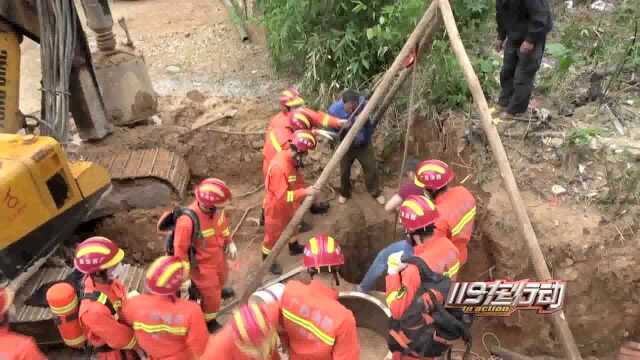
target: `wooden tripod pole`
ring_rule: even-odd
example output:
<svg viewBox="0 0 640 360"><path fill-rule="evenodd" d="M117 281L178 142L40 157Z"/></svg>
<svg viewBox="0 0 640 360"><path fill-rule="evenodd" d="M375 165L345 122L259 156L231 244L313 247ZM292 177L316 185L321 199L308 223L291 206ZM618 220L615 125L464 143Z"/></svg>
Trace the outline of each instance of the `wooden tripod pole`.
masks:
<svg viewBox="0 0 640 360"><path fill-rule="evenodd" d="M529 218L506 154L499 135L493 123L486 99L477 76L468 57L458 31L454 16L448 0L436 0L439 4L440 12L454 53L462 69L476 106L480 114L481 125L486 135L499 168L502 179L519 223L521 232L526 242L537 276L542 280L552 279L540 246ZM552 313L552 321L556 331L556 335L562 342L567 359L582 359L563 311Z"/></svg>
<svg viewBox="0 0 640 360"><path fill-rule="evenodd" d="M368 120L373 109L381 102L391 86L393 78L403 67L403 61L415 47L423 36L428 25L434 21L437 15L437 4L433 1L406 42L391 66L385 74L381 82L348 132L325 167L313 186L318 190L323 187L350 147L356 135ZM263 262L247 286L241 297L241 302L246 302L249 297L259 286L263 277L293 234L313 202L313 196L307 196L299 207L272 249L271 252Z"/></svg>

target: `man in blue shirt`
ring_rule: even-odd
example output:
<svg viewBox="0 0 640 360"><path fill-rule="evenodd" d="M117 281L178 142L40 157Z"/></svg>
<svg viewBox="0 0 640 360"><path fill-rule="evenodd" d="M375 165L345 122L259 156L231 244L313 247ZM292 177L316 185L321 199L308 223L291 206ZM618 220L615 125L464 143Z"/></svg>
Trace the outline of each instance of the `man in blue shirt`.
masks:
<svg viewBox="0 0 640 360"><path fill-rule="evenodd" d="M353 143L341 161L340 167L341 171L341 186L340 190L339 203L344 204L351 195L351 167L356 159L361 164L364 173L366 186L368 191L381 205L385 205L385 199L381 192L377 164L373 148L371 144L375 126L369 118L366 123L357 134ZM367 102L365 97L352 90L346 90L340 99L331 105L328 111L331 116L349 120L348 124L344 127L340 134L342 140L355 121L358 115L364 108Z"/></svg>

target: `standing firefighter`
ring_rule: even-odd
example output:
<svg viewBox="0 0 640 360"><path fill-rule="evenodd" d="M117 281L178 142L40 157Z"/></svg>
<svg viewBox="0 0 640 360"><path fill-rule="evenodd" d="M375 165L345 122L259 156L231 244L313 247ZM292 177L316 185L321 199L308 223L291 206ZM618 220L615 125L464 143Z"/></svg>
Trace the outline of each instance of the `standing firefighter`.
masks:
<svg viewBox="0 0 640 360"><path fill-rule="evenodd" d="M281 318L285 335L283 339L288 350L290 360L354 360L360 358L360 347L358 339L355 319L352 312L337 301L338 295L336 288L339 284L339 272L345 261L339 243L332 237L325 235L317 235L310 239L305 247L303 263L311 278L311 283L305 284L296 280L289 281L286 285L281 300Z"/></svg>
<svg viewBox="0 0 640 360"><path fill-rule="evenodd" d="M500 53L504 48L504 59L500 76L501 92L498 104L505 110L503 116L511 116L523 113L527 110L533 87L536 74L541 64L544 52L547 35L553 28L550 6L548 0L523 0L519 1L503 0L496 0L496 19L498 36L496 42L496 50Z"/></svg>
<svg viewBox="0 0 640 360"><path fill-rule="evenodd" d="M416 243L415 256L406 256L400 251L389 256L386 283L387 303L390 309L392 317L389 334L389 348L393 353L393 360L431 359L441 355L450 348L452 341L462 337L468 345L470 341L469 325L462 322L460 312L455 316L444 309L444 300L448 293L451 278L455 278L459 269L458 252L455 246L445 237L434 234L438 212L432 201L425 196L411 196L400 206L400 219L410 240Z"/></svg>
<svg viewBox="0 0 640 360"><path fill-rule="evenodd" d="M0 288L0 359L15 360L47 360L38 348L32 338L15 333L9 330L9 318L8 314L14 298L13 292L7 288Z"/></svg>
<svg viewBox="0 0 640 360"><path fill-rule="evenodd" d="M305 187L303 176L300 170L303 166L302 159L307 152L314 149L316 145L316 140L313 134L307 130L298 130L294 134L289 146L289 149L278 153L271 162L265 182L265 197L264 201L265 219L264 239L262 245L262 253L263 259L269 255L272 248L291 219L304 197L312 195L316 191L311 187ZM290 255L300 255L304 247L296 241L289 244ZM282 268L275 261L270 269L273 274L282 274Z"/></svg>
<svg viewBox="0 0 640 360"><path fill-rule="evenodd" d="M191 263L192 271L192 299L199 298L209 330L213 331L220 327L216 319L221 304L223 293L223 287L227 278L228 270L225 258L225 253L234 260L237 255L237 248L235 244L230 238L229 224L224 212L220 207L231 200L231 191L221 179L209 178L202 181L195 189L196 200L188 208L196 215L198 224L194 227L194 221L190 216L184 215L177 218L175 226L173 251L174 255ZM227 293L233 292L231 289L227 289Z"/></svg>
<svg viewBox="0 0 640 360"><path fill-rule="evenodd" d="M206 351L201 359L208 360L280 360L277 348L278 335L277 330L279 315L279 308L278 303L266 304L251 303L240 307L235 310L231 318L222 330L210 336Z"/></svg>
<svg viewBox="0 0 640 360"><path fill-rule="evenodd" d="M447 237L458 249L460 256L460 262L463 266L467 262L468 254L468 244L473 233L476 211L476 202L471 192L462 186L448 187L455 178L453 170L445 163L439 160L427 160L420 163L416 168L417 184L424 188L425 192L435 201L440 216L436 224L436 234Z"/></svg>
<svg viewBox="0 0 640 360"><path fill-rule="evenodd" d="M145 278L145 288L148 293L132 297L126 302L122 312L123 318L134 329L139 345L151 359L176 360L190 360L200 357L204 351L208 336L207 328L202 311L196 302L176 298L181 285L189 278L189 263L175 256L164 256L155 260L148 269Z"/></svg>
<svg viewBox="0 0 640 360"><path fill-rule="evenodd" d="M133 330L128 326L118 321L122 304L126 300L127 290L122 282L117 279L122 270L121 262L124 257L124 251L109 239L97 236L89 238L77 246L75 253L74 264L76 269L85 275L83 279L83 288L79 312L79 320L85 336L92 351L98 354L98 360L113 360L128 359L133 357L133 351L129 351L137 345Z"/></svg>

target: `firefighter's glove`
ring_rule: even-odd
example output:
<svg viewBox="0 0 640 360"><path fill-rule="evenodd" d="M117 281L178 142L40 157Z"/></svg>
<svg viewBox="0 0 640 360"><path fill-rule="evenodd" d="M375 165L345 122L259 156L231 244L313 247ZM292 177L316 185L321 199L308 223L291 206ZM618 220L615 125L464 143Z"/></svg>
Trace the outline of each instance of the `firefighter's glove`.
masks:
<svg viewBox="0 0 640 360"><path fill-rule="evenodd" d="M235 260L237 256L237 247L235 244L235 242L230 242L225 248L225 253L231 260Z"/></svg>
<svg viewBox="0 0 640 360"><path fill-rule="evenodd" d="M394 253L389 256L387 262L387 271L388 275L396 275L406 268L409 264L401 262L401 258L403 255L403 251L399 251L399 252Z"/></svg>

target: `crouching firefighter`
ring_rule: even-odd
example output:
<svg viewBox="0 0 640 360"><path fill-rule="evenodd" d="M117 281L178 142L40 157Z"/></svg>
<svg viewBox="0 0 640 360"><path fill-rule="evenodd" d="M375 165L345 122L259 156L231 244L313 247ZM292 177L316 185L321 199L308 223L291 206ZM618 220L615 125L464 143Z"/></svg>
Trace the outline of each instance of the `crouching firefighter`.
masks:
<svg viewBox="0 0 640 360"><path fill-rule="evenodd" d="M123 269L121 262L125 252L109 239L97 236L89 238L77 246L74 259L75 268L85 275L82 283L83 287L80 291L80 303L78 316L79 322L87 342L87 350L97 354L98 360L113 360L136 359L138 355L132 350L136 345L136 340L133 329L119 321L120 311L123 303L126 299L127 291L124 284L117 279Z"/></svg>
<svg viewBox="0 0 640 360"><path fill-rule="evenodd" d="M221 179L209 178L202 181L195 189L195 200L189 207L176 209L171 213L163 215L158 224L158 229L162 232L174 227L173 231L167 236L166 250L169 255L173 255L190 262L191 270L191 278L190 299L194 300L199 299L210 331L216 331L220 326L216 319L223 298L235 296L232 289L223 289L228 273L225 254L234 260L237 255L237 248L230 238L229 223L222 207L231 200L231 191Z"/></svg>
<svg viewBox="0 0 640 360"><path fill-rule="evenodd" d="M415 243L414 255L405 255L400 251L389 256L386 283L387 303L392 314L389 330L388 344L394 360L434 359L448 352L456 339L462 338L466 344L466 354L470 350L471 342L470 329L472 318L458 309L445 309L444 303L451 284L451 278L455 276L459 268L458 253L457 249L446 237L434 234L438 213L432 201L428 197L411 195L400 207L400 218L409 240Z"/></svg>
<svg viewBox="0 0 640 360"><path fill-rule="evenodd" d="M180 299L176 295L181 285L189 278L189 263L175 256L162 256L154 261L148 269L145 278L145 294L138 295L130 298L125 304L122 311L123 321L133 327L140 346L151 359L176 360L191 360L195 358L200 358L205 349L208 337L208 332L202 311L197 303L187 300Z"/></svg>

